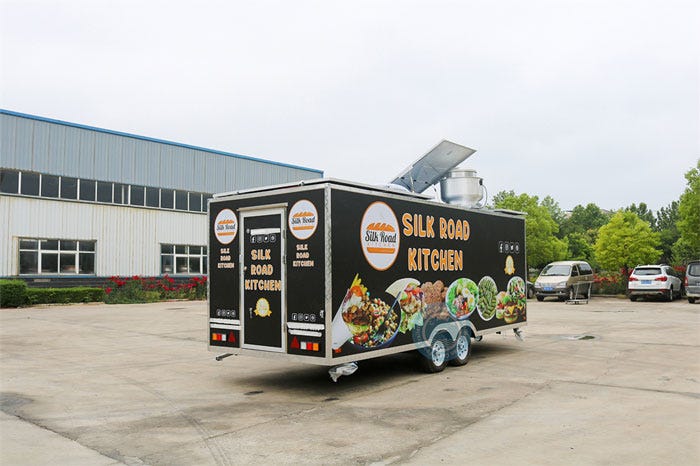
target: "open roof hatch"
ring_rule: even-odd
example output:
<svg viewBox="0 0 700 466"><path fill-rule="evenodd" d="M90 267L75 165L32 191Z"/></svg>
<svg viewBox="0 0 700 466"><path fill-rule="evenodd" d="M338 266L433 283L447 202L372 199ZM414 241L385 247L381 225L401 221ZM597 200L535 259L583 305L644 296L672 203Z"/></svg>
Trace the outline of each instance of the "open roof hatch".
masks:
<svg viewBox="0 0 700 466"><path fill-rule="evenodd" d="M396 185L402 186L415 193L421 193L441 180L450 171L473 154L475 150L446 140L445 139L427 153L418 159L402 172L390 183Z"/></svg>

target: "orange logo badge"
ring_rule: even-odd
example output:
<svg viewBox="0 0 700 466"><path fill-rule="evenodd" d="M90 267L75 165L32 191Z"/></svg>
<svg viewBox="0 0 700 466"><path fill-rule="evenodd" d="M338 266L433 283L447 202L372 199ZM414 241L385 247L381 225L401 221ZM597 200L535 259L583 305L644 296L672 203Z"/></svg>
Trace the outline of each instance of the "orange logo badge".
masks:
<svg viewBox="0 0 700 466"><path fill-rule="evenodd" d="M215 235L217 239L221 244L226 245L230 244L235 238L237 233L238 227L237 219L235 213L230 209L222 209L217 216L215 220Z"/></svg>
<svg viewBox="0 0 700 466"><path fill-rule="evenodd" d="M364 213L360 229L362 249L366 259L371 266L377 270L381 271L386 270L392 266L395 261L399 251L399 237L398 233L399 229L398 221L393 211L386 203L377 201L371 204Z"/></svg>
<svg viewBox="0 0 700 466"><path fill-rule="evenodd" d="M317 229L318 223L318 213L314 204L307 200L300 200L293 205L289 212L288 220L288 224L290 231L294 237L300 240L305 240L311 237Z"/></svg>

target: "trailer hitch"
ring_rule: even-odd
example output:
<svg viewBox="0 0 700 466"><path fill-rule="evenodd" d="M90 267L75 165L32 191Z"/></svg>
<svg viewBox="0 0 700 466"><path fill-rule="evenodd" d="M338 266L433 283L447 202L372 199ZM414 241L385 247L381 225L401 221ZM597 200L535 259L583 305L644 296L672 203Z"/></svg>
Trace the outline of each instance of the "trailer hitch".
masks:
<svg viewBox="0 0 700 466"><path fill-rule="evenodd" d="M215 359L217 361L221 361L226 358L234 355L230 353L226 353L228 354L224 354L216 356Z"/></svg>

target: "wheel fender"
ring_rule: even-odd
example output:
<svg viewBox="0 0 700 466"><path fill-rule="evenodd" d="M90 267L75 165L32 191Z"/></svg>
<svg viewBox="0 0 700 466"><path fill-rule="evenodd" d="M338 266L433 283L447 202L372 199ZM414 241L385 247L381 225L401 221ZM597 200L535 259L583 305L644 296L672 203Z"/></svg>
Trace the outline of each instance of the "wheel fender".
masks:
<svg viewBox="0 0 700 466"><path fill-rule="evenodd" d="M431 333L427 343L432 343L437 335L441 333L445 333L448 334L453 343L457 338L462 329L467 329L472 337L476 334L474 325L469 321L454 321L452 322L448 322L442 323L436 326Z"/></svg>

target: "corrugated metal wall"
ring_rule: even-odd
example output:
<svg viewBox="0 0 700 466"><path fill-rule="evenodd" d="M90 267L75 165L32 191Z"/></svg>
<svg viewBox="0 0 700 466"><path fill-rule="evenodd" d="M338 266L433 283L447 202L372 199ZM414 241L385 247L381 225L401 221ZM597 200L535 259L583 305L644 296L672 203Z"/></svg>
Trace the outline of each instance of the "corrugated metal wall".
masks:
<svg viewBox="0 0 700 466"><path fill-rule="evenodd" d="M137 274L151 276L160 275L160 243L206 246L207 242L207 216L201 214L82 203L10 196L0 196L0 218L5 219L0 238L0 276L13 276L18 274L18 238L40 238L96 241L95 276L128 275Z"/></svg>
<svg viewBox="0 0 700 466"><path fill-rule="evenodd" d="M172 143L10 112L2 110L0 114L0 168L37 172L47 174L204 193L216 193L322 177L320 171ZM207 245L207 216L201 213L30 197L0 194L0 277L15 276L19 271L19 238L34 238L96 241L95 276L128 275L160 275L160 244Z"/></svg>
<svg viewBox="0 0 700 466"><path fill-rule="evenodd" d="M134 136L128 136L1 113L0 118L1 136L0 151L0 167L11 168L53 174L166 188L215 193L321 177L320 171L259 160L163 142L157 142Z"/></svg>

